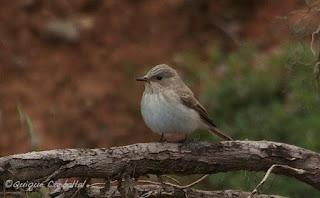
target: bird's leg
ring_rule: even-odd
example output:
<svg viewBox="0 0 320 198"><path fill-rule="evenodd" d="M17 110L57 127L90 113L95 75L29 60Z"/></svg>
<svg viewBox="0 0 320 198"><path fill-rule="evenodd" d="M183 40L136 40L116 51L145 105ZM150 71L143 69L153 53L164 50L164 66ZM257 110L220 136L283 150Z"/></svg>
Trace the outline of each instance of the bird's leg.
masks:
<svg viewBox="0 0 320 198"><path fill-rule="evenodd" d="M179 153L181 153L182 148L184 148L188 146L187 143L188 145L188 136L189 135L185 134L183 139L177 142L180 143L179 148Z"/></svg>
<svg viewBox="0 0 320 198"><path fill-rule="evenodd" d="M160 143L161 141L162 143L166 141L164 137L164 133L161 133Z"/></svg>

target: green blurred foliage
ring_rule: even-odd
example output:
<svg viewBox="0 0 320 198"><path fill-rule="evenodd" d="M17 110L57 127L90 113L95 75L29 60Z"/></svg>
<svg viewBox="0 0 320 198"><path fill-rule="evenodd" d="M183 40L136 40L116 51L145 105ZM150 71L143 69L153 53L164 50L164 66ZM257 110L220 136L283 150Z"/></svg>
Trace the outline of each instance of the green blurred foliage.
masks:
<svg viewBox="0 0 320 198"><path fill-rule="evenodd" d="M243 45L238 51L230 54L225 54L220 50L214 47L208 50L205 56L195 52L191 52L180 54L176 57L176 61L184 67L185 76L189 85L200 90L200 100L206 106L210 116L221 129L236 139L263 140L277 141L295 145L320 152L320 102L319 91L314 80L313 63L314 58L307 45L299 43L300 44L287 44L274 52L267 54L263 54L250 44ZM243 172L221 173L210 176L209 187L215 189L240 189L249 191L253 189L264 176L260 173ZM268 193L296 197L302 197L307 193L309 197L320 197L320 192L307 185L288 177L272 175L264 186L263 193ZM217 139L208 133L203 131L193 135L201 139Z"/></svg>
<svg viewBox="0 0 320 198"><path fill-rule="evenodd" d="M35 151L39 150L40 139L39 138L38 134L37 134L33 124L33 122L30 116L24 111L23 107L19 104L17 106L17 110L20 118L21 124L24 125L25 130L28 135L29 139L30 149L31 151Z"/></svg>

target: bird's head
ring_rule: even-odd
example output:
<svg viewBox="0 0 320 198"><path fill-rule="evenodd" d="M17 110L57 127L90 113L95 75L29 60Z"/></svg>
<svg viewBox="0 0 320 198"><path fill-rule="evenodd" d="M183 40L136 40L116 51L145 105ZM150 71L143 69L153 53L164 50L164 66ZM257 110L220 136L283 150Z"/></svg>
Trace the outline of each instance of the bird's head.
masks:
<svg viewBox="0 0 320 198"><path fill-rule="evenodd" d="M176 70L165 64L161 64L154 67L147 72L147 74L141 77L136 78L137 81L140 81L145 82L147 88L149 86L154 89L157 88L164 88L169 87L181 81L179 76Z"/></svg>

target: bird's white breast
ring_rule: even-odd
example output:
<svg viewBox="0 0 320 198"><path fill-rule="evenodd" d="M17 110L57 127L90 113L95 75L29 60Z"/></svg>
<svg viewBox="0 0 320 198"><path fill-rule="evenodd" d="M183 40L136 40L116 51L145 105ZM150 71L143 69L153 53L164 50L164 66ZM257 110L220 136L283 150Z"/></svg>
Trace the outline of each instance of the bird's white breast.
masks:
<svg viewBox="0 0 320 198"><path fill-rule="evenodd" d="M167 91L166 92L154 93L144 93L142 98L141 105L141 110L144 120L147 125L153 132L160 133L180 132L181 133L190 133L199 127L200 119L198 113L194 110L187 107L175 96L173 92Z"/></svg>

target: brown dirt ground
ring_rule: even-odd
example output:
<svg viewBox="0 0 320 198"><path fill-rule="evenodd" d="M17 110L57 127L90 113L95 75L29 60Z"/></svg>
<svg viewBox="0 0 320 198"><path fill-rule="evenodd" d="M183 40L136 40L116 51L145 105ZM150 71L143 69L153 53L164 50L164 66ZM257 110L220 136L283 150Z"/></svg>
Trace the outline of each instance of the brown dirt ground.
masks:
<svg viewBox="0 0 320 198"><path fill-rule="evenodd" d="M143 0L77 0L72 1L58 0L53 1L31 0L12 1L3 0L0 7L0 155L30 151L30 144L25 121L21 120L17 110L18 105L31 119L37 136L40 140L40 149L47 149L71 147L105 147L157 140L159 137L151 133L144 124L139 111L139 102L143 87L134 81L134 77L145 72L147 68L159 63L174 63L174 58L177 53L198 48L204 49L214 41L221 44L226 51L234 49L235 45L230 38L224 33L225 29L234 33L236 39L242 40L251 39L263 49L267 49L278 43L280 39L286 36L285 28L271 28L277 16L283 16L304 5L299 0L283 0L280 5L278 0L257 1L251 0L225 1L157 0L153 1ZM44 26L53 19L71 19L80 26L80 40L74 43L49 41L45 35Z"/></svg>

